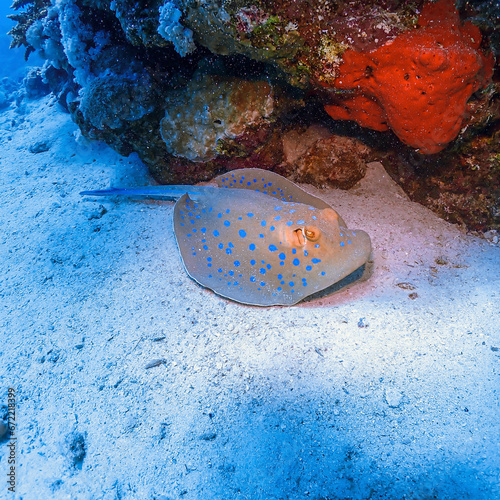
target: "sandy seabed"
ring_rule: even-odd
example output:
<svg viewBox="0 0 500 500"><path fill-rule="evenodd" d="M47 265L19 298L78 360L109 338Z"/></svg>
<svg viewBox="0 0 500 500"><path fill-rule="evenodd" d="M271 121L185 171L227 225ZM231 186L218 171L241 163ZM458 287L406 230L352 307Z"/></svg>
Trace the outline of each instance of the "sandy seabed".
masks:
<svg viewBox="0 0 500 500"><path fill-rule="evenodd" d="M286 499L499 499L500 491L500 248L462 231L409 200L376 163L370 164L367 177L350 191L306 189L329 202L353 228L367 230L373 241L373 260L362 278L339 290L290 307L259 308L232 303L197 285L184 271L172 229L173 203L101 200L79 197L79 190L152 183L139 159L121 157L101 143L88 143L50 96L0 113L0 258L1 412L7 417L9 388L14 395L16 426L12 441L7 433L0 447L0 498L43 499L271 500ZM15 493L8 492L11 450L15 449Z"/></svg>

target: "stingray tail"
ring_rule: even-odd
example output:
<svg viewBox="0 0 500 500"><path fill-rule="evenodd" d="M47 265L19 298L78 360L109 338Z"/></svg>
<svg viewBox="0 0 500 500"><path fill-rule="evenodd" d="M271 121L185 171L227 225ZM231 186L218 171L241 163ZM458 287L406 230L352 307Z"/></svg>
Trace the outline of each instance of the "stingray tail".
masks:
<svg viewBox="0 0 500 500"><path fill-rule="evenodd" d="M187 193L192 199L196 199L198 196L202 196L210 190L215 188L202 186L178 185L170 186L149 186L126 188L111 188L100 190L83 191L78 194L85 196L125 197L139 199L152 199L174 201L178 199L182 196Z"/></svg>

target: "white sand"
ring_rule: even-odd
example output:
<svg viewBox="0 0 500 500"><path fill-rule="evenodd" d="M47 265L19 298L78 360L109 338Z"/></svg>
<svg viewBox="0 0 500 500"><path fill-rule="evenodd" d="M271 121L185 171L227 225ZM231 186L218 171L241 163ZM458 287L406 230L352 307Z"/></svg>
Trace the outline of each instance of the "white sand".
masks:
<svg viewBox="0 0 500 500"><path fill-rule="evenodd" d="M79 197L79 190L151 183L139 160L121 158L106 146L82 140L75 126L50 98L27 104L24 115L9 109L0 115L1 331L0 375L2 383L1 405L7 405L7 387L16 389L16 496L7 492L7 440L0 446L0 499L259 499L499 499L500 491L500 248L468 235L408 199L376 163L371 165L368 176L351 191L306 189L330 202L353 228L366 230L372 236L374 261L372 275L333 294L291 307L262 308L243 306L221 298L193 282L184 271L172 232L172 203L95 200ZM28 148L43 141L50 147L46 152L30 153ZM147 369L148 363L161 359L163 363Z"/></svg>

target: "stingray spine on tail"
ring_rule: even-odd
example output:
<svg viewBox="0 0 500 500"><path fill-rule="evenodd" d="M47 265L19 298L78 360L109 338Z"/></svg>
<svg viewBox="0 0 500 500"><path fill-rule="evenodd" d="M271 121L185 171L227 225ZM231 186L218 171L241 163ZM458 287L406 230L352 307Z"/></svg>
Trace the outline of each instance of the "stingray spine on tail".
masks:
<svg viewBox="0 0 500 500"><path fill-rule="evenodd" d="M208 192L218 188L207 186L177 185L166 186L162 185L156 186L148 186L124 188L118 188L112 187L102 190L94 190L82 191L78 194L85 196L125 197L135 199L154 199L168 201L177 201L183 194L188 193L194 199L204 195Z"/></svg>
<svg viewBox="0 0 500 500"><path fill-rule="evenodd" d="M349 230L337 212L324 201L307 193L291 182L276 174L258 169L241 169L215 178L220 187L198 186L147 186L143 188L113 189L101 191L85 191L81 194L97 196L125 196L135 198L151 198L177 201L174 208L174 231L182 259L187 272L197 282L224 297L246 304L263 306L280 305L292 305L307 297L336 283L366 263L371 253L371 240L365 232Z"/></svg>

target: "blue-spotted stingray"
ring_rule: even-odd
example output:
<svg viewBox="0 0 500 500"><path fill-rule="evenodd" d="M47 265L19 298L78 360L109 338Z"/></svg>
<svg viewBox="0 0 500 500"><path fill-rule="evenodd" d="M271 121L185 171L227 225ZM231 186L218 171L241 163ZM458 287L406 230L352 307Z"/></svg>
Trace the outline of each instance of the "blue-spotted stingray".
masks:
<svg viewBox="0 0 500 500"><path fill-rule="evenodd" d="M122 196L170 200L177 200L174 209L174 231L183 262L189 276L202 285L222 296L244 304L263 306L292 305L307 297L336 283L366 263L371 253L371 243L368 234L360 230L350 231L343 220L332 207L320 199L307 193L291 182L277 174L259 169L240 169L220 176L215 179L219 187L201 186L153 186L95 191L83 191L81 195L102 196Z"/></svg>

